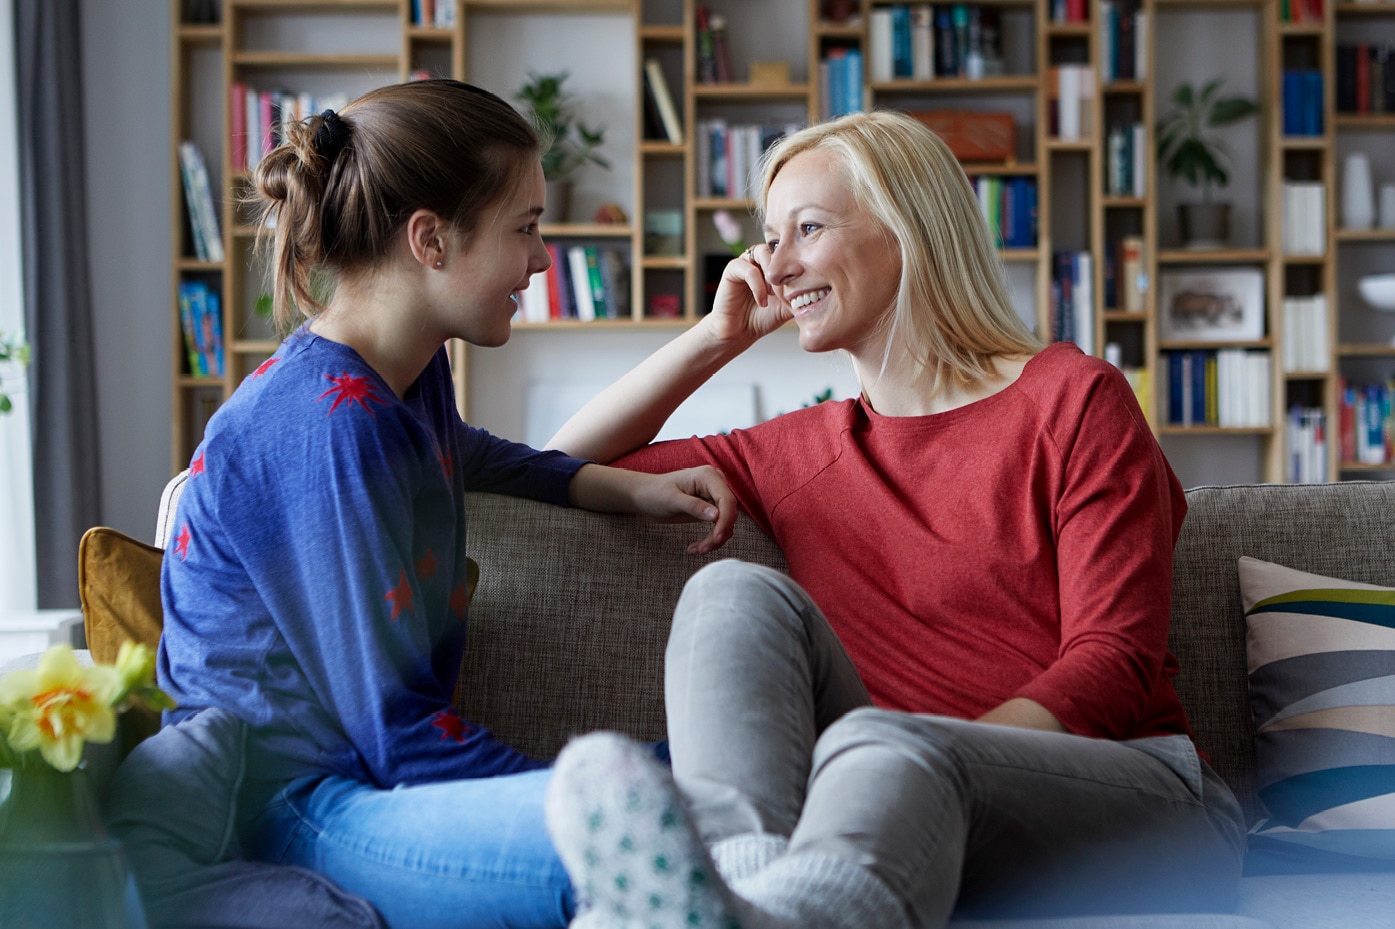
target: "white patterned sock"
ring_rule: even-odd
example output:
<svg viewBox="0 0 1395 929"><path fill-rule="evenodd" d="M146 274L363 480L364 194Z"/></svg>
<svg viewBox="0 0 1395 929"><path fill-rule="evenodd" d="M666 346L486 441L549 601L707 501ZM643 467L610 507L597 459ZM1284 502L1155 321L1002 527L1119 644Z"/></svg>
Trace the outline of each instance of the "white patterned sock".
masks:
<svg viewBox="0 0 1395 929"><path fill-rule="evenodd" d="M558 758L544 805L549 832L582 900L583 913L573 924L595 929L751 929L766 929L727 889L692 826L669 773L636 743L614 733L595 733L572 740Z"/></svg>
<svg viewBox="0 0 1395 929"><path fill-rule="evenodd" d="M783 853L788 846L788 837L763 833L746 833L718 841L710 849L710 853L720 875L728 884L754 876Z"/></svg>
<svg viewBox="0 0 1395 929"><path fill-rule="evenodd" d="M909 917L903 902L873 873L845 858L825 853L797 851L783 855L753 876L732 882L731 889L773 925L819 929L910 929Z"/></svg>

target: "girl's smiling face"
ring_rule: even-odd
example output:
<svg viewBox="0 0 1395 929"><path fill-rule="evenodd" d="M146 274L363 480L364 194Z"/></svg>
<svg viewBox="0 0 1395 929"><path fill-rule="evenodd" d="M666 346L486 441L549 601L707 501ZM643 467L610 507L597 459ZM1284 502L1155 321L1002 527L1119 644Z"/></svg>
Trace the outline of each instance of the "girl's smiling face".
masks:
<svg viewBox="0 0 1395 929"><path fill-rule="evenodd" d="M518 307L518 297L533 275L547 270L552 262L537 227L544 207L545 185L540 162L523 175L522 181L494 205L486 208L472 236L465 242L454 245L456 253L446 258L451 290L455 293L457 306L456 335L474 344L486 346L502 345L509 337L511 320Z"/></svg>
<svg viewBox="0 0 1395 929"><path fill-rule="evenodd" d="M770 183L766 204L766 239L773 253L764 271L778 298L789 305L799 328L802 349L818 352L841 349L879 364L885 341L884 318L892 309L899 286L902 261L895 241L854 198L838 155L815 147L792 157Z"/></svg>

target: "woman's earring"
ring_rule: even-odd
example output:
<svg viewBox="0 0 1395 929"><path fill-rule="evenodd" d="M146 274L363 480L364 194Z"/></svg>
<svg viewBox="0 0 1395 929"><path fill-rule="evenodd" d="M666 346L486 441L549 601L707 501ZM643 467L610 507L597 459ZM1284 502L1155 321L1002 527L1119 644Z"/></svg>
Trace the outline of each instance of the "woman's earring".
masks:
<svg viewBox="0 0 1395 929"><path fill-rule="evenodd" d="M442 259L437 259L433 266L437 269L441 269L444 267L444 263Z"/></svg>

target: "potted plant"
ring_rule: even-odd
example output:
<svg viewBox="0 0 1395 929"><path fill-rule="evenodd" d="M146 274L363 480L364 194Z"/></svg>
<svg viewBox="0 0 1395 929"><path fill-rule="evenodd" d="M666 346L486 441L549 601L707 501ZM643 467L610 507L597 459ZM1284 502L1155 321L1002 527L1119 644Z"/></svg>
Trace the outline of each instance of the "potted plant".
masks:
<svg viewBox="0 0 1395 929"><path fill-rule="evenodd" d="M1189 248L1223 247L1228 243L1230 204L1213 201L1213 189L1226 187L1229 183L1228 156L1216 130L1235 124L1258 113L1259 107L1254 100L1239 96L1221 97L1220 90L1225 78L1215 78L1197 92L1190 83L1179 84L1172 97L1172 107L1158 122L1157 147L1159 165L1175 178L1201 188L1201 202L1179 204L1179 219L1183 240Z"/></svg>
<svg viewBox="0 0 1395 929"><path fill-rule="evenodd" d="M27 343L0 332L0 414L9 413L13 407L13 400L3 388L3 378L5 367L9 364L26 365L30 359L30 349Z"/></svg>
<svg viewBox="0 0 1395 929"><path fill-rule="evenodd" d="M575 115L575 100L563 87L569 73L540 74L529 72L529 79L515 96L528 105L534 124L548 146L542 157L542 165L547 185L548 214L565 221L570 193L570 183L576 171L588 163L608 169L611 164L595 151L603 143L604 127L589 128Z"/></svg>

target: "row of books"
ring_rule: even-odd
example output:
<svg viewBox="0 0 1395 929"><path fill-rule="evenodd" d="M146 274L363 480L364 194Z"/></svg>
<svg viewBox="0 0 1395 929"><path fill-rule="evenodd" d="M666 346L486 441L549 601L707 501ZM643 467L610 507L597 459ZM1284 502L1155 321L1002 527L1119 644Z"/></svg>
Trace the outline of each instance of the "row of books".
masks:
<svg viewBox="0 0 1395 929"><path fill-rule="evenodd" d="M1167 364L1162 371L1166 378L1167 418L1169 424L1187 426L1214 426L1230 428L1267 427L1272 423L1271 396L1272 363L1270 352L1233 349L1172 351L1167 353Z"/></svg>
<svg viewBox="0 0 1395 929"><path fill-rule="evenodd" d="M698 82L702 84L726 83L733 81L733 77L726 34L726 18L703 4L698 4L695 10Z"/></svg>
<svg viewBox="0 0 1395 929"><path fill-rule="evenodd" d="M1051 0L1049 9L1052 22L1060 24L1083 23L1088 21L1089 17L1088 13L1089 7L1088 0Z"/></svg>
<svg viewBox="0 0 1395 929"><path fill-rule="evenodd" d="M1284 255L1324 255L1326 251L1325 235L1327 222L1325 184L1319 181L1284 181L1281 206L1282 246Z"/></svg>
<svg viewBox="0 0 1395 929"><path fill-rule="evenodd" d="M220 262L225 258L219 222L212 194L211 185L205 161L196 144L191 141L182 141L177 148L186 207L196 257L202 261Z"/></svg>
<svg viewBox="0 0 1395 929"><path fill-rule="evenodd" d="M1038 238L1038 189L1036 179L1032 177L985 175L970 178L981 209L997 241L1005 248L1031 248L1036 246Z"/></svg>
<svg viewBox="0 0 1395 929"><path fill-rule="evenodd" d="M1140 235L1124 235L1108 244L1105 250L1103 268L1103 305L1106 309L1137 313L1145 310L1145 295L1148 289L1148 280L1143 263L1144 241Z"/></svg>
<svg viewBox="0 0 1395 929"><path fill-rule="evenodd" d="M863 107L863 57L859 48L835 47L828 50L819 63L818 73L821 107L821 118L825 119L861 111Z"/></svg>
<svg viewBox="0 0 1395 929"><path fill-rule="evenodd" d="M1089 138L1093 132L1092 116L1095 100L1095 72L1090 64L1069 63L1051 66L1048 70L1047 77L1049 132L1055 138L1066 141L1075 141Z"/></svg>
<svg viewBox="0 0 1395 929"><path fill-rule="evenodd" d="M1051 341L1073 341L1085 354L1094 354L1094 332L1093 261L1091 253L1062 251L1054 254L1050 301Z"/></svg>
<svg viewBox="0 0 1395 929"><path fill-rule="evenodd" d="M1392 415L1392 395L1395 391L1395 379L1382 384L1352 385L1344 379L1339 382L1338 409L1339 447L1342 461L1370 465L1395 463L1395 419Z"/></svg>
<svg viewBox="0 0 1395 929"><path fill-rule="evenodd" d="M950 4L906 3L872 8L869 18L868 48L870 77L874 82L901 79L932 80L937 77L956 77L976 80L1003 74L1002 30L997 7L960 3Z"/></svg>
<svg viewBox="0 0 1395 929"><path fill-rule="evenodd" d="M411 0L412 21L415 25L442 28L454 27L456 15L455 10L456 5L455 0Z"/></svg>
<svg viewBox="0 0 1395 929"><path fill-rule="evenodd" d="M334 94L317 97L305 92L295 92L283 89L259 91L239 81L229 84L232 150L231 163L233 171L252 170L260 160L284 139L286 125L307 119L327 109L340 109L349 102L345 94Z"/></svg>
<svg viewBox="0 0 1395 929"><path fill-rule="evenodd" d="M1321 136L1324 131L1323 111L1324 107L1324 80L1320 69L1284 69L1281 82L1282 94L1282 131L1285 136Z"/></svg>
<svg viewBox="0 0 1395 929"><path fill-rule="evenodd" d="M1122 123L1112 124L1106 136L1104 181L1107 195L1144 197L1146 193L1146 162L1148 151L1145 126L1142 122Z"/></svg>
<svg viewBox="0 0 1395 929"><path fill-rule="evenodd" d="M721 117L699 121L696 125L697 165L696 178L697 188L696 195L701 198L718 197L745 198L750 195L759 159L766 149L785 135L801 128L799 124L751 123L731 123Z"/></svg>
<svg viewBox="0 0 1395 929"><path fill-rule="evenodd" d="M550 244L546 247L553 261L548 271L533 276L527 289L523 291L515 321L533 323L564 319L587 321L629 318L631 285L628 268L623 251L619 248L577 244L569 246Z"/></svg>
<svg viewBox="0 0 1395 929"><path fill-rule="evenodd" d="M1325 483L1328 479L1327 456L1327 428L1325 411L1321 408L1296 406L1289 408L1285 421L1286 443L1288 455L1286 480L1290 483Z"/></svg>
<svg viewBox="0 0 1395 929"><path fill-rule="evenodd" d="M1284 372L1320 373L1329 370L1329 354L1328 310L1326 295L1321 293L1310 296L1291 296L1283 298L1281 306L1283 325L1282 367Z"/></svg>
<svg viewBox="0 0 1395 929"><path fill-rule="evenodd" d="M179 313L189 372L196 377L221 378L224 374L224 350L220 294L202 281L189 280L180 282L178 289Z"/></svg>
<svg viewBox="0 0 1395 929"><path fill-rule="evenodd" d="M1359 114L1395 112L1395 45L1364 43L1339 43L1336 48L1336 110L1340 113Z"/></svg>
<svg viewBox="0 0 1395 929"><path fill-rule="evenodd" d="M1106 84L1118 80L1136 80L1147 73L1148 15L1139 9L1139 0L1100 0L1100 77Z"/></svg>
<svg viewBox="0 0 1395 929"><path fill-rule="evenodd" d="M1324 17L1323 0L1279 0L1279 21L1297 23L1303 22L1310 23L1321 23Z"/></svg>

